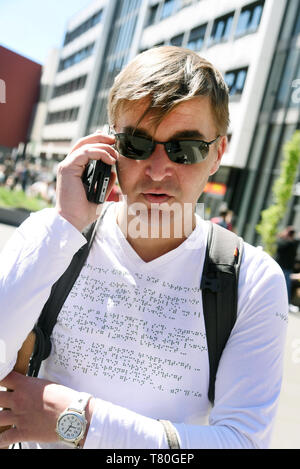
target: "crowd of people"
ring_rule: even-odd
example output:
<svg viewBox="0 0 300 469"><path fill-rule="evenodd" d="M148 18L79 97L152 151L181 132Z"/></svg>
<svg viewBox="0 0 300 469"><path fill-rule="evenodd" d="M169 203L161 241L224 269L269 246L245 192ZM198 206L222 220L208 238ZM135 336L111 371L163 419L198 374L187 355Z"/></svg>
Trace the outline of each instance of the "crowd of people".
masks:
<svg viewBox="0 0 300 469"><path fill-rule="evenodd" d="M11 156L4 158L0 153L0 187L5 187L11 190L23 190L29 197L38 197L44 200L51 205L55 205L56 197L56 174L57 164L53 165L50 167L42 163L41 159L16 159ZM118 184L115 184L108 199L110 201L118 201L121 194L121 192Z"/></svg>
<svg viewBox="0 0 300 469"><path fill-rule="evenodd" d="M0 186L7 188L10 190L22 190L29 196L37 196L41 198L51 205L55 204L56 169L56 167L50 168L43 164L41 160L28 160L13 158L13 156L3 157L0 157Z"/></svg>

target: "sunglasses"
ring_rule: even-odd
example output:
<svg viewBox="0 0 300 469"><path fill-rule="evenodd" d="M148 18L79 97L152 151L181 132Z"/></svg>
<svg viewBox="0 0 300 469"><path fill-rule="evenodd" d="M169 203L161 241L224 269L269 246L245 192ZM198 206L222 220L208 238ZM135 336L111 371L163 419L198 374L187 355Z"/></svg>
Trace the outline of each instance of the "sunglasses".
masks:
<svg viewBox="0 0 300 469"><path fill-rule="evenodd" d="M176 140L165 142L160 142L149 139L149 138L137 136L125 133L116 133L114 135L116 139L115 147L120 154L128 158L136 160L147 160L154 151L157 144L163 144L168 157L172 162L180 164L189 165L204 161L208 155L210 145L214 143L220 136L220 135L210 142L199 140Z"/></svg>

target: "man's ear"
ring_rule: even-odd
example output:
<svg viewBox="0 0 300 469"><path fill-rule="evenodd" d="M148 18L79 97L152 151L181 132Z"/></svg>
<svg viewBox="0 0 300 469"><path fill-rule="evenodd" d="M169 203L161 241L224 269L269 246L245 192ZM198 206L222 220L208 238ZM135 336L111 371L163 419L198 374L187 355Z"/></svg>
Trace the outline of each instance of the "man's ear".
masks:
<svg viewBox="0 0 300 469"><path fill-rule="evenodd" d="M211 169L210 174L210 176L214 174L219 168L221 161L222 157L226 150L228 142L227 136L221 136L220 140L218 144L217 153L215 156L214 162Z"/></svg>

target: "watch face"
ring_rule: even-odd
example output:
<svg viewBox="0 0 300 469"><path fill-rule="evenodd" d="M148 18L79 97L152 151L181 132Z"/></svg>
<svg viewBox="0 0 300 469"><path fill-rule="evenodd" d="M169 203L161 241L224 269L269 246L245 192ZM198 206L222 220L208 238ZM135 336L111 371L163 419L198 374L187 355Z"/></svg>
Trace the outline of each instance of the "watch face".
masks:
<svg viewBox="0 0 300 469"><path fill-rule="evenodd" d="M78 415L74 413L69 412L68 414L62 416L59 420L57 425L57 429L61 437L67 440L72 441L79 437L83 429L83 423L82 418Z"/></svg>

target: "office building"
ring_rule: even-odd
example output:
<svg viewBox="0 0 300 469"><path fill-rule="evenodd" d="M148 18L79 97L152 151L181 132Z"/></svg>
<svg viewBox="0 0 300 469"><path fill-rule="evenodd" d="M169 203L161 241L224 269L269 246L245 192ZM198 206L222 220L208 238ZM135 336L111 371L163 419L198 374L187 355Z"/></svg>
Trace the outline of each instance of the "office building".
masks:
<svg viewBox="0 0 300 469"><path fill-rule="evenodd" d="M236 203L237 225L238 230L250 243L255 243L259 240L255 228L260 219L260 213L272 203L272 186L280 171L280 166L283 156L283 146L292 136L295 131L300 129L300 0L287 1L281 23L270 68L265 85L264 93L254 131L251 137L251 143L244 171L236 187L235 196L238 203ZM300 232L300 173L298 168L298 174L294 186L293 195L287 207L285 217L281 222L280 228L290 225L294 225L297 231Z"/></svg>

